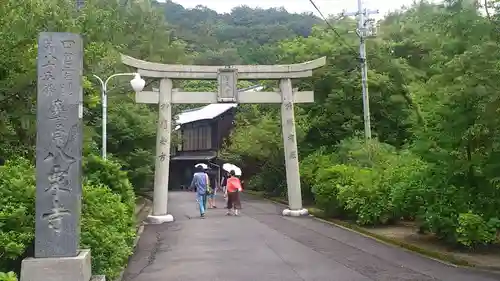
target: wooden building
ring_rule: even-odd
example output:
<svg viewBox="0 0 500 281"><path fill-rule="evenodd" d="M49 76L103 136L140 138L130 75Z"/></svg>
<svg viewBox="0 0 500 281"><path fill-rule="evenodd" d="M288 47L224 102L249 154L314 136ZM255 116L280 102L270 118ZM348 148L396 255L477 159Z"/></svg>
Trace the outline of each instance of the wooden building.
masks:
<svg viewBox="0 0 500 281"><path fill-rule="evenodd" d="M205 163L213 170L212 172L216 171L214 181L218 181L219 177L221 164L218 158L219 152L222 147L224 139L228 137L232 128L237 104L212 104L199 108L182 112L178 117L176 132L181 141L172 151L170 169L170 187L173 189L179 189L190 184L194 170L196 163Z"/></svg>
<svg viewBox="0 0 500 281"><path fill-rule="evenodd" d="M175 132L181 141L177 146L172 149L170 168L169 189L180 189L190 185L196 163L205 163L210 167L213 181L212 184L218 184L222 175L221 167L224 162L219 157L219 151L221 150L224 140L229 137L234 124L234 120L237 104L231 103L219 103L215 104L210 104L203 107L184 111L176 117L176 123ZM247 92L260 91L263 87L258 84L249 88L239 90Z"/></svg>

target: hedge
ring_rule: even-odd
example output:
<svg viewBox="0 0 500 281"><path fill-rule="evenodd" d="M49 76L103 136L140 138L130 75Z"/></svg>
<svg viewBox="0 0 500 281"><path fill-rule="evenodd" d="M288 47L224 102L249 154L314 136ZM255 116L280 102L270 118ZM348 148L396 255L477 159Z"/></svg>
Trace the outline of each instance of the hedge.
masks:
<svg viewBox="0 0 500 281"><path fill-rule="evenodd" d="M126 173L121 172L121 167L112 161L101 161L94 157L84 160L85 179L83 189L81 228L81 247L92 249L92 265L94 274L103 274L111 280L117 277L125 265L132 252L133 242L135 238L134 207L135 199L132 186L128 180ZM13 161L7 161L5 165L0 168L0 272L18 271L21 260L29 254L29 250L32 246L34 235L34 210L35 184L34 167L26 159L18 159ZM0 274L0 281L11 281L12 275Z"/></svg>
<svg viewBox="0 0 500 281"><path fill-rule="evenodd" d="M0 281L17 281L17 275L13 272L12 271L7 273L0 272Z"/></svg>
<svg viewBox="0 0 500 281"><path fill-rule="evenodd" d="M312 154L304 160L301 169L304 187L311 189L316 205L330 216L345 219L351 219L362 225L375 225L393 223L399 220L416 220L422 231L428 231L453 244L471 248L498 242L498 232L500 228L500 213L488 211L500 209L500 198L487 198L475 197L473 201L464 199L464 187L453 185L446 182L446 175L440 172L440 168L425 162L407 149L398 150L391 146L373 140L367 143L360 139L350 139L340 143L335 152L329 154L321 152Z"/></svg>

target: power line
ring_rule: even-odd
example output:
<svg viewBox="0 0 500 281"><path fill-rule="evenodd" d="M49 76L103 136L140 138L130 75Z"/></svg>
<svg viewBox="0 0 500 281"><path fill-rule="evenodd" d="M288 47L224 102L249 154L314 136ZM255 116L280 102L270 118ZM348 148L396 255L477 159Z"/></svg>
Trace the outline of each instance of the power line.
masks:
<svg viewBox="0 0 500 281"><path fill-rule="evenodd" d="M378 11L370 11L366 9L363 9L362 0L358 0L358 8L357 12L345 14L346 15L353 15L357 16L358 22L356 33L360 40L359 59L360 63L359 66L361 71L362 93L365 136L366 140L371 139L371 122L369 101L367 72L368 70L366 58L366 49L365 42L367 37L370 37L374 35L373 20L369 18L370 14L378 13ZM309 0L310 2L318 12L323 19L327 24L342 41L343 43L347 45L345 41L333 26L330 24L313 0ZM348 47L357 55L357 52L353 50L349 45Z"/></svg>
<svg viewBox="0 0 500 281"><path fill-rule="evenodd" d="M313 0L309 0L309 1L313 6L319 14L322 19L324 20L327 25L335 34L341 41L342 45L343 44L350 49L352 53L356 56L358 55L356 51L348 44L335 28L334 28L323 14L319 8L315 3Z"/></svg>
<svg viewBox="0 0 500 281"><path fill-rule="evenodd" d="M418 119L421 124L423 124L424 120L419 111L418 106L414 104L413 100L407 95L403 94L403 96L408 103L408 105L414 109ZM319 9L317 5L311 0L310 1L315 8L327 24L329 28L333 30L338 37L345 43L345 42L341 37L333 26L328 22ZM361 63L345 71L348 73L350 73L359 67L362 72L364 67L365 66L361 67ZM373 21L367 21L366 24L370 24L370 28L367 29L372 33L376 30L373 27ZM399 69L397 71L403 81L403 84L406 84L406 80L403 74ZM356 53L355 55L357 59L361 61L367 66L366 58L362 59ZM345 15L358 15L358 12L348 14L342 14ZM373 68L378 68L381 64L376 64ZM374 11L370 11L366 10L369 14L373 14ZM367 126L368 127L365 121L365 135L367 131L366 128ZM371 135L371 124L369 134ZM366 110L364 115L366 117ZM360 35L358 30L357 34ZM348 48L351 49L353 48ZM363 103L366 104L368 103Z"/></svg>

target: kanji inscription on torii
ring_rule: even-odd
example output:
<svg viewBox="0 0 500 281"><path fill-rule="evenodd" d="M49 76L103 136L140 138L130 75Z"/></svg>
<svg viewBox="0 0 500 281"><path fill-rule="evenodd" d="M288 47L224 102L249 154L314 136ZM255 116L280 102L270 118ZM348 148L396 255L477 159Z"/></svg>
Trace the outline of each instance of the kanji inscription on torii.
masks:
<svg viewBox="0 0 500 281"><path fill-rule="evenodd" d="M41 33L39 38L38 61L37 123L36 164L36 199L35 258L60 257L73 257L78 255L79 235L79 223L81 207L81 161L82 139L81 99L82 95L81 77L83 66L83 51L81 39L77 34L65 33Z"/></svg>

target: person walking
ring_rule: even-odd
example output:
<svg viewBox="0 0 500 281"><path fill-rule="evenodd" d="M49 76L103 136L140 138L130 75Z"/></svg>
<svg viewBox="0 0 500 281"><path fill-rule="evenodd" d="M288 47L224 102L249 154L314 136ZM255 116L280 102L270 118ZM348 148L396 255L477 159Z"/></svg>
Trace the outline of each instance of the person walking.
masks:
<svg viewBox="0 0 500 281"><path fill-rule="evenodd" d="M240 180L235 175L235 171L231 170L227 179L227 183L226 188L225 197L227 197L227 208L228 210L226 215L231 215L233 214L237 216L239 215L239 211L241 208L240 193L242 190L242 188Z"/></svg>
<svg viewBox="0 0 500 281"><path fill-rule="evenodd" d="M224 171L224 172L220 185L222 189L222 191L225 195L227 191L226 188L227 184L227 180L229 176L228 172Z"/></svg>
<svg viewBox="0 0 500 281"><path fill-rule="evenodd" d="M229 173L225 171L224 170L220 184L220 187L225 200L225 204L227 205L227 194L227 180L229 176Z"/></svg>
<svg viewBox="0 0 500 281"><path fill-rule="evenodd" d="M205 218L206 205L207 197L207 192L209 183L208 180L208 176L201 165L195 167L195 172L190 186L191 188L195 188L196 192L196 197L199 207L200 212L200 216L201 218Z"/></svg>
<svg viewBox="0 0 500 281"><path fill-rule="evenodd" d="M207 173L209 184L209 190L207 193L207 199L209 207L210 208L217 208L216 205L215 197L217 192L217 185L214 179L215 177L215 175L209 170Z"/></svg>

